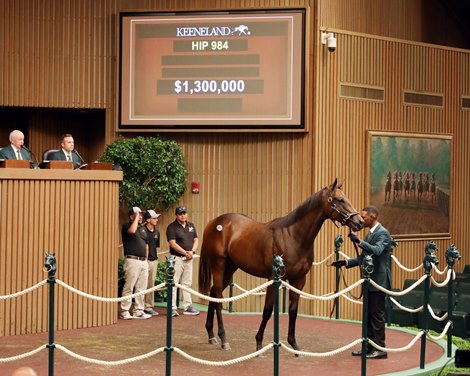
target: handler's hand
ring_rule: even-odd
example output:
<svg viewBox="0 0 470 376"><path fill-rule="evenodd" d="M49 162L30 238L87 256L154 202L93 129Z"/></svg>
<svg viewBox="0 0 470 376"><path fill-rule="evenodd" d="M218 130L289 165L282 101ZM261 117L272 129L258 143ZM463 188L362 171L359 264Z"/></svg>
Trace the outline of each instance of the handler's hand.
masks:
<svg viewBox="0 0 470 376"><path fill-rule="evenodd" d="M331 266L337 267L335 268L340 268L347 265L347 261L345 260L338 260L333 262L332 261Z"/></svg>
<svg viewBox="0 0 470 376"><path fill-rule="evenodd" d="M360 238L356 235L352 233L351 232L348 236L350 240L354 243L359 244L361 242Z"/></svg>

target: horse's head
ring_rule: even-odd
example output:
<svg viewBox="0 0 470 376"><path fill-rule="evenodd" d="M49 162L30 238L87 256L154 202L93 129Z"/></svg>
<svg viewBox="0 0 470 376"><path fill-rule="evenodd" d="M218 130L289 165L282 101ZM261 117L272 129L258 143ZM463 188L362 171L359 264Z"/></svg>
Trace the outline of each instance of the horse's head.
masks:
<svg viewBox="0 0 470 376"><path fill-rule="evenodd" d="M341 189L341 184L337 185L337 179L326 189L327 193L327 201L329 208L329 213L328 217L334 222L338 222L349 227L354 231L358 231L362 229L364 225L364 221L357 210L352 205L347 197Z"/></svg>
<svg viewBox="0 0 470 376"><path fill-rule="evenodd" d="M49 273L55 273L56 269L56 260L55 253L50 253L46 252L45 255L44 267L44 271L48 272Z"/></svg>
<svg viewBox="0 0 470 376"><path fill-rule="evenodd" d="M453 266L455 261L456 260L460 260L461 258L461 256L459 252L454 244L453 244L445 251L446 261L449 266Z"/></svg>
<svg viewBox="0 0 470 376"><path fill-rule="evenodd" d="M426 244L425 249L425 256L423 260L423 267L428 274L431 269L433 264L438 266L439 262L439 261L435 253L438 249L436 243L435 245L434 241L431 241Z"/></svg>

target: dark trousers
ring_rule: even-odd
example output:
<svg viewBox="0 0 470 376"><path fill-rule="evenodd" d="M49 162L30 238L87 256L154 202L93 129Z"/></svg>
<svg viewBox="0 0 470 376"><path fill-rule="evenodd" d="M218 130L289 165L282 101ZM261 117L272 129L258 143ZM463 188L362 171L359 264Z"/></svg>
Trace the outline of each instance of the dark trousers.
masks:
<svg viewBox="0 0 470 376"><path fill-rule="evenodd" d="M372 340L375 343L380 346L385 347L385 328L386 314L385 303L386 293L379 291L369 291L368 298L368 309L367 332L368 338ZM367 349L371 350L372 348L369 344Z"/></svg>

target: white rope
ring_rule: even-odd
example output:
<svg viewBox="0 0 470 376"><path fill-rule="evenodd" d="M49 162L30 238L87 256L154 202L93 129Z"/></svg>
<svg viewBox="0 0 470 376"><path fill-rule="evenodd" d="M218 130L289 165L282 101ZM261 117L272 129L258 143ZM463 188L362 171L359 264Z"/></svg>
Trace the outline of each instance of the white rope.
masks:
<svg viewBox="0 0 470 376"><path fill-rule="evenodd" d="M324 263L334 256L335 254L336 253L331 253L331 254L322 260L318 262L312 262L312 265L316 266L320 265Z"/></svg>
<svg viewBox="0 0 470 376"><path fill-rule="evenodd" d="M382 347L378 345L370 339L368 339L368 343L372 346L380 351L389 352L395 353L409 350L423 335L425 331L421 331L416 334L416 335L410 342L409 344L400 348L392 348Z"/></svg>
<svg viewBox="0 0 470 376"><path fill-rule="evenodd" d="M371 279L370 281L371 285L378 289L379 290L389 295L396 296L401 296L406 294L415 288L422 282L427 278L427 275L423 275L423 276L410 286L406 289L401 291L394 291L386 289L379 285L374 281Z"/></svg>
<svg viewBox="0 0 470 376"><path fill-rule="evenodd" d="M94 300L105 302L120 302L125 300L129 300L135 297L143 295L155 291L163 291L166 284L162 283L158 285L143 291L122 297L118 298L106 298L93 295L83 292L77 289L72 287L64 282L56 278L56 283L61 286L78 295Z"/></svg>
<svg viewBox="0 0 470 376"><path fill-rule="evenodd" d="M23 295L32 291L42 286L47 283L47 279L45 279L37 284L22 291L7 295L2 295L0 296L0 300L10 299L11 298L15 298L19 296Z"/></svg>
<svg viewBox="0 0 470 376"><path fill-rule="evenodd" d="M4 363L9 362L20 360L34 355L45 349L46 349L46 345L42 345L36 349L26 353L21 354L16 356L5 358L0 358L0 363Z"/></svg>
<svg viewBox="0 0 470 376"><path fill-rule="evenodd" d="M335 350L330 351L321 353L317 353L295 350L293 349L283 343L281 343L283 349L293 354L301 356L318 357L328 357L336 355L353 347L362 342L362 339L358 339L342 347Z"/></svg>
<svg viewBox="0 0 470 376"><path fill-rule="evenodd" d="M337 297L349 291L362 284L365 280L361 279L357 281L352 285L334 294L327 296L320 296L306 293L292 286L287 282L281 280L281 284L285 286L288 289L295 292L301 296L302 297L309 299L323 300L323 301L335 299Z"/></svg>
<svg viewBox="0 0 470 376"><path fill-rule="evenodd" d="M448 330L452 324L452 322L450 321L448 321L444 328L442 332L439 336L435 336L431 335L428 331L427 336L434 340L439 340L443 338L447 334Z"/></svg>
<svg viewBox="0 0 470 376"><path fill-rule="evenodd" d="M396 257L397 256L392 255L391 257L394 262L402 269L408 272L414 272L423 267L420 265L412 269L407 268L400 263Z"/></svg>
<svg viewBox="0 0 470 376"><path fill-rule="evenodd" d="M105 361L87 357L78 354L74 352L59 344L56 344L55 347L60 350L72 357L85 362L99 365L108 366L114 366L127 364L141 360L146 359L162 352L166 349L163 347L158 348L148 353L138 356L130 358L120 360L116 361Z"/></svg>
<svg viewBox="0 0 470 376"><path fill-rule="evenodd" d="M362 300L360 300L354 299L346 294L342 294L341 296L347 300L353 303L362 305L363 304Z"/></svg>
<svg viewBox="0 0 470 376"><path fill-rule="evenodd" d="M352 258L350 257L344 253L340 251L339 250L339 254L344 257L344 258L349 260L350 259Z"/></svg>
<svg viewBox="0 0 470 376"><path fill-rule="evenodd" d="M247 292L249 291L245 289L238 285L239 284L234 283L233 285L239 289L239 290L243 292ZM257 292L252 294L252 295L256 295L261 296L266 295L266 292L264 291L260 292Z"/></svg>
<svg viewBox="0 0 470 376"><path fill-rule="evenodd" d="M420 307L413 309L406 307L402 305L392 297L390 299L396 306L402 310L404 310L408 312L415 313L419 312L423 310L423 305L420 306Z"/></svg>
<svg viewBox="0 0 470 376"><path fill-rule="evenodd" d="M440 275L444 274L448 270L448 266L446 266L441 272L434 263L433 265L432 263L432 266L435 272Z"/></svg>
<svg viewBox="0 0 470 376"><path fill-rule="evenodd" d="M432 318L438 321L444 321L448 316L448 312L447 312L441 317L437 316L430 305L428 304L427 308Z"/></svg>
<svg viewBox="0 0 470 376"><path fill-rule="evenodd" d="M431 276L431 281L434 285L438 287L442 287L446 286L449 282L450 281L453 270L448 269L446 279L442 282L440 283L435 280L434 277Z"/></svg>
<svg viewBox="0 0 470 376"><path fill-rule="evenodd" d="M184 352L175 346L173 349L174 351L188 360L200 364L210 366L227 366L242 362L248 360L252 359L264 353L273 347L273 343L267 345L261 349L255 352L241 357L226 361L209 361L197 358L190 355Z"/></svg>
<svg viewBox="0 0 470 376"><path fill-rule="evenodd" d="M176 287L188 292L198 297L212 302L221 303L229 302L239 300L244 298L254 293L259 291L264 290L274 282L271 280L245 293L229 298L214 298L200 293L188 287L182 285L178 283L174 283Z"/></svg>

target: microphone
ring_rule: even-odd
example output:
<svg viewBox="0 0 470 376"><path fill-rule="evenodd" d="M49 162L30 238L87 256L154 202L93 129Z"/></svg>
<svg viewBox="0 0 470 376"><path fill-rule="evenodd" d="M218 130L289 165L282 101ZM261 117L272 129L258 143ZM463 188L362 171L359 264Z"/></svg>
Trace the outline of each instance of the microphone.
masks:
<svg viewBox="0 0 470 376"><path fill-rule="evenodd" d="M35 155L29 148L24 145L22 145L22 148L26 150L30 155L30 156L34 159L30 161L31 165L30 167L32 168L36 168L38 165L37 159Z"/></svg>
<svg viewBox="0 0 470 376"><path fill-rule="evenodd" d="M85 160L83 159L76 149L72 150L72 152L76 154L79 158L81 161L81 165L86 164Z"/></svg>

